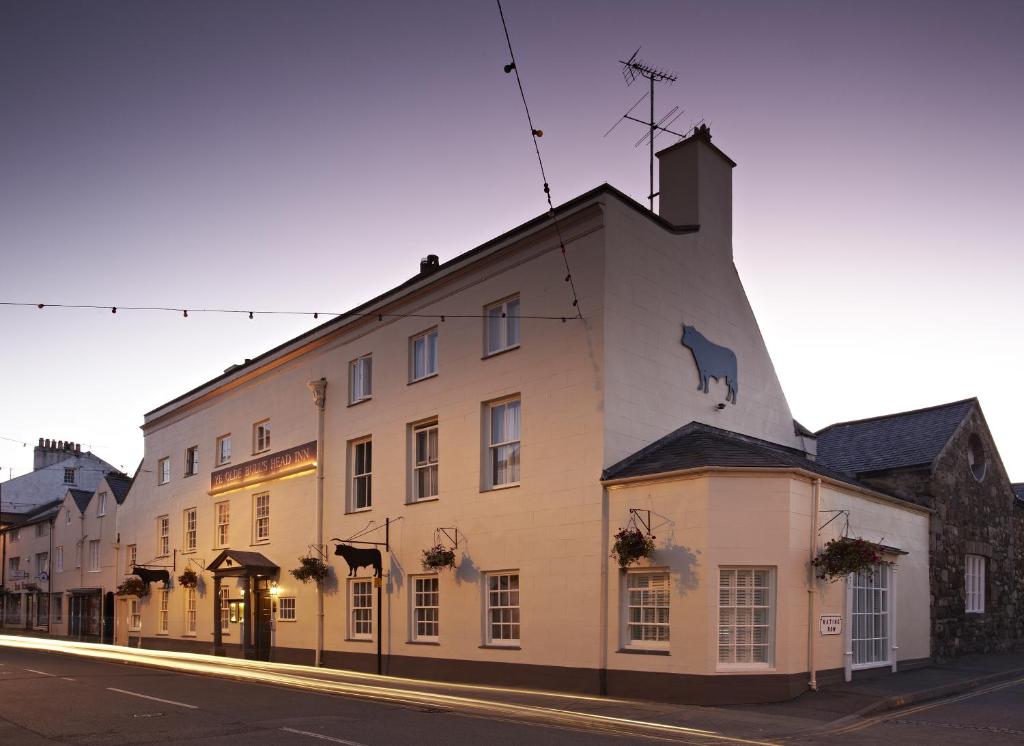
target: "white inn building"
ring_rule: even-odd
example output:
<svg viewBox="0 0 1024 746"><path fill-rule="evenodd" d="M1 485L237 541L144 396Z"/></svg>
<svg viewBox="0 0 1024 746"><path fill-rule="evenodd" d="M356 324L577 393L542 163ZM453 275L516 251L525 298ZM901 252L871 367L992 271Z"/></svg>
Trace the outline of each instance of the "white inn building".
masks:
<svg viewBox="0 0 1024 746"><path fill-rule="evenodd" d="M834 680L863 668L893 669L929 658L928 511L864 485L814 461L814 437L795 424L732 260L731 170L736 165L712 143L707 128L662 152L659 216L605 184L557 208L583 320L576 318L556 229L546 214L442 264L432 257L404 284L220 376L146 414L145 458L127 500L117 510L119 582L138 565L171 581L154 581L142 601L121 597L117 620L130 644L377 671L408 676L552 688L705 703L790 698L812 683ZM886 565L831 585L809 577L808 559L841 532L886 544ZM624 570L610 556L615 533L631 522L654 536L654 553ZM382 584L378 595L372 562L350 577L338 541L386 542L388 547L351 543L355 549L382 551ZM303 557L325 557L331 570L320 591L290 574ZM423 570L423 552L436 544L455 549L455 569ZM187 569L195 570L199 585L184 588L177 578Z"/></svg>

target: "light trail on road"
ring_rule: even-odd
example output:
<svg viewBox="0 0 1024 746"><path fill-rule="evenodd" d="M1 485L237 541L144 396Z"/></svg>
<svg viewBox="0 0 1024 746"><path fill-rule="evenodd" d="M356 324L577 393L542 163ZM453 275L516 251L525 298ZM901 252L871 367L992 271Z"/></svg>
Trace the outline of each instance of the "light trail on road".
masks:
<svg viewBox="0 0 1024 746"><path fill-rule="evenodd" d="M443 707L462 714L620 736L634 736L692 744L724 743L771 746L773 742L728 736L717 732L649 721L495 700L401 687L431 686L431 682L298 666L289 666L236 659L58 640L0 635L0 644L14 649L49 652L92 659L138 665L259 684L279 686L322 694L338 695L413 707ZM561 699L576 699L604 703L625 701L582 695L563 695L470 685L445 685L445 688L481 692L525 694ZM355 678L357 682L337 680L342 677Z"/></svg>

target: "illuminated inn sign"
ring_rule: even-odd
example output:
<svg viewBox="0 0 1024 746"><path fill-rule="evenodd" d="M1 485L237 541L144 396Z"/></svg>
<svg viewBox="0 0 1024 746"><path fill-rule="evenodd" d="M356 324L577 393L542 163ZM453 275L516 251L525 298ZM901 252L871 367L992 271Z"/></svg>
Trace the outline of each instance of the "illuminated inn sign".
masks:
<svg viewBox="0 0 1024 746"><path fill-rule="evenodd" d="M299 474L315 469L317 457L317 442L313 441L306 444L274 453L233 466L211 472L211 480L210 495L215 495L269 481Z"/></svg>

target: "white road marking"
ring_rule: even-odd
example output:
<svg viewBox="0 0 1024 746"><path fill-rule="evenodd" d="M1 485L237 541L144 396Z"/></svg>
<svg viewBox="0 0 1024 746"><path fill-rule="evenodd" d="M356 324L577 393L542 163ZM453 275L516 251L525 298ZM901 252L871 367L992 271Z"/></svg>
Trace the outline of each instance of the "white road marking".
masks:
<svg viewBox="0 0 1024 746"><path fill-rule="evenodd" d="M341 739L316 733L299 730L286 727L282 727L281 730L287 732L304 735L319 739L350 746L366 746L366 745L358 742Z"/></svg>
<svg viewBox="0 0 1024 746"><path fill-rule="evenodd" d="M69 677L61 677L62 679L63 680L71 682L75 682L77 681L73 678Z"/></svg>
<svg viewBox="0 0 1024 746"><path fill-rule="evenodd" d="M192 709L198 709L198 706L160 698L133 692L116 688L108 687L108 690L128 695L177 706Z"/></svg>
<svg viewBox="0 0 1024 746"><path fill-rule="evenodd" d="M53 674L45 672L32 669L25 669L23 670L41 675L49 677L55 677L55 674Z"/></svg>

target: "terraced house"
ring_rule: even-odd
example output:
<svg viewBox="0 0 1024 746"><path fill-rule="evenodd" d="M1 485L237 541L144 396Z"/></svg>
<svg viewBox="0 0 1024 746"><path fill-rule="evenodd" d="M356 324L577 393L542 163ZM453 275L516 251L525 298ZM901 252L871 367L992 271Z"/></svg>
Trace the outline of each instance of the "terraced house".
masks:
<svg viewBox="0 0 1024 746"><path fill-rule="evenodd" d="M815 461L815 437L795 423L732 260L732 162L712 141L705 127L661 153L660 215L604 184L557 208L557 225L545 214L443 263L429 256L409 281L145 414L145 459L117 521L122 549L128 545L152 592L132 607L132 644L347 667L408 675L706 702L778 699L863 668L895 668L928 658L928 510ZM848 581L826 585L809 576L808 561L825 540L844 531L886 544L886 565ZM652 555L622 569L609 557L618 530L629 524L654 538ZM299 582L291 573L304 558L323 559L332 569L323 584ZM455 569L424 570L423 551L438 545L455 552ZM382 579L374 579L373 550L381 551ZM187 569L196 572L197 584L178 582Z"/></svg>

